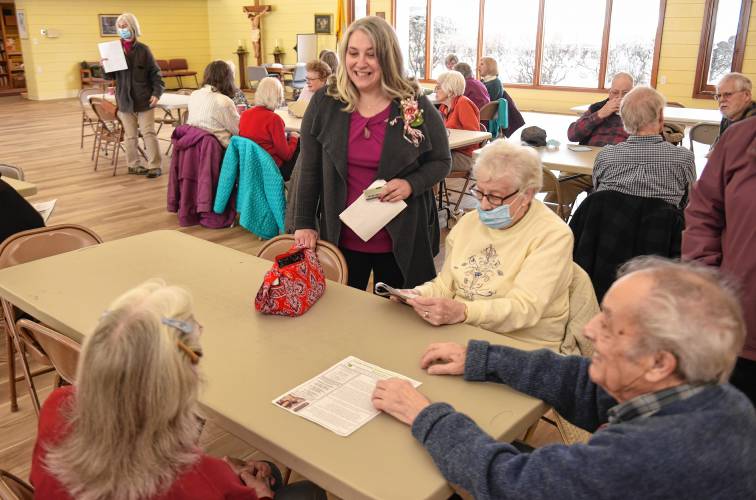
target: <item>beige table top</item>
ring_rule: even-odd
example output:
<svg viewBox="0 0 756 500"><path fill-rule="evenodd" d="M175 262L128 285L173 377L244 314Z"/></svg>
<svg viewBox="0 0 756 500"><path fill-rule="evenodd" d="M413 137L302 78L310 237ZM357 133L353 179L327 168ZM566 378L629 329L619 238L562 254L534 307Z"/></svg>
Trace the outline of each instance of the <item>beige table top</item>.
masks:
<svg viewBox="0 0 756 500"><path fill-rule="evenodd" d="M722 116L719 110L715 109L687 108L671 107L664 107L664 115L665 121L689 125L700 123L715 124L720 124ZM582 114L588 109L589 105L582 105L571 108L572 111L578 114Z"/></svg>
<svg viewBox="0 0 756 500"><path fill-rule="evenodd" d="M284 120L285 128L286 131L293 131L299 133L301 128L302 118L299 118L290 113L287 108L279 108L274 112Z"/></svg>
<svg viewBox="0 0 756 500"><path fill-rule="evenodd" d="M31 196L37 193L37 186L32 183L15 179L3 175L2 180L9 184L12 187L20 194L25 197Z"/></svg>
<svg viewBox="0 0 756 500"><path fill-rule="evenodd" d="M158 102L157 107L168 110L171 109L183 109L188 107L189 97L191 96L182 94L166 92L162 94ZM111 102L115 103L115 96L110 94L95 94L88 96L89 100L93 97L103 98Z"/></svg>
<svg viewBox="0 0 756 500"><path fill-rule="evenodd" d="M458 129L447 129L449 132L449 148L453 150L459 148L466 146L478 144L483 141L491 138L492 136L489 132L464 130Z"/></svg>
<svg viewBox="0 0 756 500"><path fill-rule="evenodd" d="M423 448L412 438L409 427L383 414L346 438L274 406L271 399L307 380L350 354L423 382L420 390L434 401L447 401L474 419L487 432L500 439L511 440L526 430L545 410L545 404L502 385L466 382L460 377L430 377L419 368L419 357L426 346L433 341L455 341L463 343L472 338L513 345L517 342L473 327L459 325L436 328L427 324L408 307L330 282L323 298L303 316L295 319L257 314L251 304L270 262L176 231L156 231L0 270L0 295L72 338L80 340L92 329L110 301L124 291L153 276L187 287L194 296L196 317L204 324L202 368L206 381L200 400L207 413L226 429L342 498L415 499L446 499L451 491Z"/></svg>

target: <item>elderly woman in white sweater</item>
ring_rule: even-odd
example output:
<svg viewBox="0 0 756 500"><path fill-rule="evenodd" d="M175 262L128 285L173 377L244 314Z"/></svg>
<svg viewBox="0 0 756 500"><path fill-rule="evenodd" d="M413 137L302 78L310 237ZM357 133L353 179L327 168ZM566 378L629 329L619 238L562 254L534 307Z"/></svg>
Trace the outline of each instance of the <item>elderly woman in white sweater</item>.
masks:
<svg viewBox="0 0 756 500"><path fill-rule="evenodd" d="M572 258L573 238L571 230L555 213L534 197L542 186L542 167L538 155L531 149L499 139L482 149L473 170L477 183L471 191L479 201L478 209L463 216L447 237L445 261L442 270L435 279L413 289L403 291L412 297L408 302L425 321L436 326L463 322L557 351L563 339L569 314L569 286L572 279Z"/></svg>
<svg viewBox="0 0 756 500"><path fill-rule="evenodd" d="M212 62L206 67L201 88L193 92L189 99L187 124L204 129L214 134L225 148L229 145L231 135L238 135L240 117L233 99L235 90L232 70L225 61L218 60Z"/></svg>

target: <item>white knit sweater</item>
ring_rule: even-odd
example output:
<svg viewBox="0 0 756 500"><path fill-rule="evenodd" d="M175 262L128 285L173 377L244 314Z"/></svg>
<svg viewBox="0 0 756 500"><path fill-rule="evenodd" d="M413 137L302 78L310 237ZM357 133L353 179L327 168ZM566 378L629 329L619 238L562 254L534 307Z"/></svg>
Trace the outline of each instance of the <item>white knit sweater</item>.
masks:
<svg viewBox="0 0 756 500"><path fill-rule="evenodd" d="M228 146L231 135L238 135L240 116L232 99L218 92L213 92L211 85L206 85L190 94L188 105L188 117L187 124L201 128L214 134L224 146Z"/></svg>

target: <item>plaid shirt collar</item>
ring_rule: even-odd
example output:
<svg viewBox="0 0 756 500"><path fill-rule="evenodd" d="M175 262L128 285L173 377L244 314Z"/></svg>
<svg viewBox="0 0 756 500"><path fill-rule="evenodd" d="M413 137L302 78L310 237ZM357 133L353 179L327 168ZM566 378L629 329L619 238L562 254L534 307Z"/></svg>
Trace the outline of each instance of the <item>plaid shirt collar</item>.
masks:
<svg viewBox="0 0 756 500"><path fill-rule="evenodd" d="M658 134L652 135L631 135L627 138L626 142L631 143L641 143L650 144L661 143L665 141L662 136Z"/></svg>
<svg viewBox="0 0 756 500"><path fill-rule="evenodd" d="M695 386L688 384L683 384L678 386L647 394L642 395L620 404L614 406L608 410L608 424L616 424L630 421L637 418L646 418L651 416L672 403L692 397L705 389L709 385L699 385Z"/></svg>

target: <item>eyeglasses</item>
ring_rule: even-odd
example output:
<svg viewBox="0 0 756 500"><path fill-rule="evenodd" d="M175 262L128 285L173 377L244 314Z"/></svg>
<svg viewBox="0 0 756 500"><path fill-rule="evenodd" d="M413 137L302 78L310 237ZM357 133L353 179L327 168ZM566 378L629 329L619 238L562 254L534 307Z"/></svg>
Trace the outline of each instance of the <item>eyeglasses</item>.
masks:
<svg viewBox="0 0 756 500"><path fill-rule="evenodd" d="M519 190L516 190L510 194L503 197L496 195L490 194L486 194L479 190L475 184L470 190L471 194L481 201L485 198L491 205L495 206L499 206L503 205L506 200L519 193Z"/></svg>
<svg viewBox="0 0 756 500"><path fill-rule="evenodd" d="M324 79L315 77L317 78L306 77L306 81L311 82L322 80Z"/></svg>
<svg viewBox="0 0 756 500"><path fill-rule="evenodd" d="M717 93L713 95L713 96L715 100L719 101L723 99L728 99L734 95L734 94L744 91L742 90L738 90L740 91L730 92Z"/></svg>

